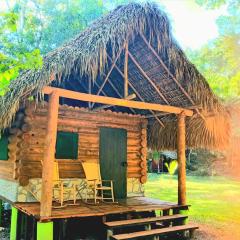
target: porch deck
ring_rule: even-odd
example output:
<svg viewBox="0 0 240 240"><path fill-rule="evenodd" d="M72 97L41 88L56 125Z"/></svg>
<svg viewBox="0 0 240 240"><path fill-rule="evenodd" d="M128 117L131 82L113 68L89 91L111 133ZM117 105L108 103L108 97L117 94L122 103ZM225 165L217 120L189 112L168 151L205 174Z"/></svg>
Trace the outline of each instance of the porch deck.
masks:
<svg viewBox="0 0 240 240"><path fill-rule="evenodd" d="M188 209L188 205L180 205L173 203L145 197L132 197L123 200L119 200L118 203L100 203L96 205L87 204L81 201L78 202L78 205L69 205L63 208L53 208L52 212L52 216L45 219L41 218L40 220L69 218L80 217L103 216L111 214L125 213L132 212L138 212L159 210L182 209ZM14 205L16 208L30 216L35 217L38 221L40 218L40 203L15 203Z"/></svg>

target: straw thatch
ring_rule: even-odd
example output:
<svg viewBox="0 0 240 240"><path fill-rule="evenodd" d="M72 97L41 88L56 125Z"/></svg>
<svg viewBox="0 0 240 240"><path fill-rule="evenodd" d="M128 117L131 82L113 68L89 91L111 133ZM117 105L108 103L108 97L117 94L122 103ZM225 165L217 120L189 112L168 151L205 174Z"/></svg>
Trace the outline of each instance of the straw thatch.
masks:
<svg viewBox="0 0 240 240"><path fill-rule="evenodd" d="M155 4L130 4L121 6L92 24L89 28L61 47L51 52L44 57L44 64L41 70L23 72L10 86L10 90L4 97L0 98L0 130L9 127L20 105L31 95L39 96L43 87L49 85L61 87L77 91L87 92L88 80L92 82L92 93L96 94L111 67L112 63L107 55L114 59L122 49L127 38L129 42L129 50L144 71L165 97L165 101L136 66L129 57L129 81L138 93L136 100L166 104L188 108L194 105L199 107L205 120L197 114L192 118L187 120L187 142L190 147L202 146L209 147L223 147L227 142L227 132L228 124L226 111L214 94L203 77L188 60L172 36L168 18ZM159 117L166 127L162 127L152 117L149 134L149 143L151 147L160 149L176 147L176 116L170 115ZM112 84L108 81L103 89L106 95L116 97L123 95L123 78L124 54L123 50L116 64L118 68L113 69L109 78ZM143 41L142 34L144 36L164 63L169 72L161 65L157 56L150 50L148 45ZM85 104L80 102L66 100L69 105ZM150 112L135 110L134 113L150 115ZM114 111L131 111L123 108L112 107ZM182 89L177 84L174 78L181 84ZM135 92L130 86L130 94ZM183 90L187 91L187 97Z"/></svg>

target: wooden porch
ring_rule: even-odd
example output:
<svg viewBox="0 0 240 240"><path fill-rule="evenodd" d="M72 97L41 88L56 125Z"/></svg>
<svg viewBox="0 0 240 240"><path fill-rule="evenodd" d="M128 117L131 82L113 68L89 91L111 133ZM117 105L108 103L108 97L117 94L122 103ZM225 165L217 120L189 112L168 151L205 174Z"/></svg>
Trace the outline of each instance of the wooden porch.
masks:
<svg viewBox="0 0 240 240"><path fill-rule="evenodd" d="M180 205L173 203L145 197L132 197L122 200L118 200L118 203L100 203L96 205L92 204L87 204L79 200L77 205L69 205L64 208L53 208L51 216L44 218L40 217L40 203L15 203L14 205L16 208L30 216L32 216L38 220L42 221L52 219L61 219L83 217L93 217L100 216L98 217L105 216L115 214L119 214L137 212L151 212L156 210L160 210L167 214L171 210L176 210L176 212L179 210L187 210L189 206L187 205Z"/></svg>

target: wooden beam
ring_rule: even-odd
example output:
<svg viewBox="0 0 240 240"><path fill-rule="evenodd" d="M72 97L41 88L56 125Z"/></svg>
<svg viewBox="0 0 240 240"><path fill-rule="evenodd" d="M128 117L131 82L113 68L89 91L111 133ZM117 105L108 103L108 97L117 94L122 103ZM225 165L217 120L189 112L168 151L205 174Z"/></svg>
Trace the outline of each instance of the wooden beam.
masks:
<svg viewBox="0 0 240 240"><path fill-rule="evenodd" d="M129 81L129 85L133 90L136 94L140 100L144 102L144 100L138 92ZM122 77L124 78L124 75L117 65L115 63L115 67ZM164 125L162 121L157 117L155 115L155 118L162 127L164 127ZM112 63L113 61L109 55L107 55L107 56ZM155 114L152 110L149 110L154 116Z"/></svg>
<svg viewBox="0 0 240 240"><path fill-rule="evenodd" d="M191 97L190 96L182 86L178 80L176 78L170 71L161 58L155 50L150 44L147 40L143 34L141 34L141 36L145 43L148 47L158 60L162 66L168 74L174 81L183 93L188 99L191 103L192 105L196 105L195 104ZM200 112L197 108L196 110L201 117L205 120L205 118Z"/></svg>
<svg viewBox="0 0 240 240"><path fill-rule="evenodd" d="M125 47L125 52L124 67L124 98L126 99L128 95L128 51L129 53L128 48L128 42L127 40Z"/></svg>
<svg viewBox="0 0 240 240"><path fill-rule="evenodd" d="M91 80L89 77L88 82L88 93L91 94L92 88L91 90L92 87ZM88 102L88 108L91 109L91 102Z"/></svg>
<svg viewBox="0 0 240 240"><path fill-rule="evenodd" d="M160 97L161 98L162 98L165 103L169 105L169 102L168 101L156 85L150 78L142 68L134 57L130 52L130 51L128 52L129 56L133 62L139 70L141 73L147 80L152 86Z"/></svg>
<svg viewBox="0 0 240 240"><path fill-rule="evenodd" d="M107 105L104 105L97 107L94 108L94 111L99 111L107 108L114 107L114 105L109 105L111 104Z"/></svg>
<svg viewBox="0 0 240 240"><path fill-rule="evenodd" d="M122 51L122 49L120 50L119 51L116 57L113 62L111 67L105 78L105 79L99 89L97 93L97 95L99 95L104 87L109 78L109 77L111 73L114 68L114 66L116 63L118 59L119 58ZM92 106L93 109L95 103L93 103ZM124 45L123 49L125 47Z"/></svg>
<svg viewBox="0 0 240 240"><path fill-rule="evenodd" d="M117 94L118 96L122 98L122 96L116 88L112 83L109 77L108 83L112 86L112 87ZM105 107L103 106L97 107L99 108L94 108L94 110L104 109L110 107L115 107L112 105L105 105ZM130 109L132 112L132 113L136 114L136 111L134 109L130 108ZM100 87L98 83L95 81L95 85L96 84L98 88ZM108 95L102 90L103 95L106 96Z"/></svg>
<svg viewBox="0 0 240 240"><path fill-rule="evenodd" d="M181 114L179 113L184 112L186 116L191 116L193 115L193 111L186 109L177 107L151 103L121 99L110 97L93 95L89 94L72 91L63 89L46 86L46 87L43 88L43 93L47 94L51 94L51 93L56 91L59 95L61 97L62 97L83 101L90 101L96 103L108 104L125 107L140 109L147 110L159 111L163 112L167 112L177 114Z"/></svg>
<svg viewBox="0 0 240 240"><path fill-rule="evenodd" d="M42 179L41 199L40 208L40 217L44 217L43 218L51 216L52 204L52 199L53 191L52 193L53 181L54 162L55 156L55 150L57 131L58 113L59 101L59 97L58 90L51 89L49 92L49 102L48 106L47 125L47 132L45 140L45 145L43 158Z"/></svg>
<svg viewBox="0 0 240 240"><path fill-rule="evenodd" d="M186 146L186 138L185 115L186 114L182 113L178 115L178 119L177 124L178 124L177 135L177 146L178 166L178 204L181 205L186 205L186 158L185 154Z"/></svg>
<svg viewBox="0 0 240 240"><path fill-rule="evenodd" d="M157 113L153 115L153 114L146 115L145 118L151 118L155 117L164 116L171 114L172 113Z"/></svg>

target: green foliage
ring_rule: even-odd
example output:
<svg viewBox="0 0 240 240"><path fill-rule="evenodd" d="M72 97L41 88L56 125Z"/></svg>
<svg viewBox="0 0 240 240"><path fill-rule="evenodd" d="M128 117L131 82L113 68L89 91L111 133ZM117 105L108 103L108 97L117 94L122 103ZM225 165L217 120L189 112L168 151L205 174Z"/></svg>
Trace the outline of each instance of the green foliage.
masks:
<svg viewBox="0 0 240 240"><path fill-rule="evenodd" d="M165 168L167 168L168 172L170 175L174 175L177 169L178 165L178 164L177 160L172 160L171 162L163 164L167 167Z"/></svg>
<svg viewBox="0 0 240 240"><path fill-rule="evenodd" d="M217 19L217 23L219 31L219 37L201 48L201 49L193 51L188 50L187 52L188 56L193 63L197 66L201 73L205 76L213 90L217 95L224 99L227 99L240 96L240 69L239 65L240 45L239 41L240 39L240 17L239 13L240 5L240 0L231 0L227 1L223 0L197 0L195 1L204 7L214 9L223 6L227 7L227 11L226 15L221 16Z"/></svg>
<svg viewBox="0 0 240 240"><path fill-rule="evenodd" d="M0 96L2 96L8 91L9 83L13 80L18 76L20 72L29 69L33 69L38 68L42 66L42 59L40 55L40 50L36 48L30 48L29 45L24 43L24 37L25 39L24 31L20 31L19 20L19 13L13 10L6 13L1 13L0 16L0 78Z"/></svg>
<svg viewBox="0 0 240 240"><path fill-rule="evenodd" d="M130 2L129 0L116 0L112 1L94 0L17 0L13 1L6 1L8 9L0 13L0 96L5 94L11 81L15 79L22 71L29 69L36 69L42 67L42 58L41 56L58 47L73 37L88 26L92 22L119 4Z"/></svg>

